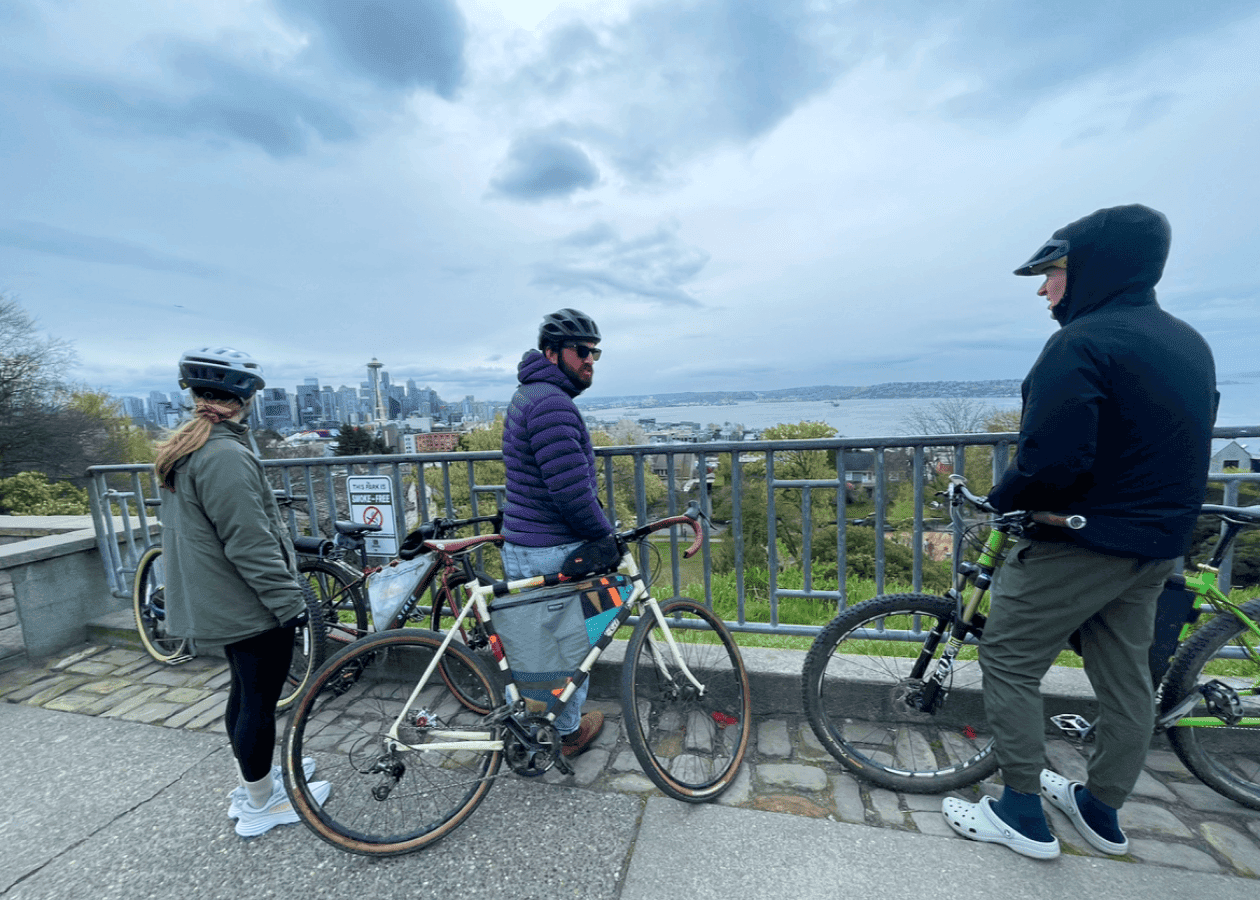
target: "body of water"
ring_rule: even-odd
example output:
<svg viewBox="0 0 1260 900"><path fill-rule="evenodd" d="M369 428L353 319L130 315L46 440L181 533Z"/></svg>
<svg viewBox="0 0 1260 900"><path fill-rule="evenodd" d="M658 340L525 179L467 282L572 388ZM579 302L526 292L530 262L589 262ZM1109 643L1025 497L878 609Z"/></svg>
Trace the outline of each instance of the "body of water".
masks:
<svg viewBox="0 0 1260 900"><path fill-rule="evenodd" d="M866 437L889 436L908 433L904 420L918 409L930 411L936 401L932 398L890 398L861 400L745 402L725 405L648 407L614 407L582 411L602 422L613 423L621 419L654 418L659 429L681 422L696 422L703 428L714 423L726 431L730 425L742 425L746 429L759 430L779 424L792 424L804 421L819 421L832 425L842 437ZM1217 422L1218 426L1260 426L1260 383L1238 383L1219 385L1222 398ZM1020 399L1013 398L974 398L975 403L1001 410L1020 409Z"/></svg>

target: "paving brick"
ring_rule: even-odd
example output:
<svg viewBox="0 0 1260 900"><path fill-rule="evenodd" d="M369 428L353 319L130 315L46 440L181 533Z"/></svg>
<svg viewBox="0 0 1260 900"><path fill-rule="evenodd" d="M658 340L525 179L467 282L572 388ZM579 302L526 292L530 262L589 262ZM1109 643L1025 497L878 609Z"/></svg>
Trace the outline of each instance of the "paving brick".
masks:
<svg viewBox="0 0 1260 900"><path fill-rule="evenodd" d="M824 791L828 785L827 773L817 766L798 764L772 764L757 765L755 771L756 779L768 785L811 791Z"/></svg>
<svg viewBox="0 0 1260 900"><path fill-rule="evenodd" d="M624 774L616 777L610 783L610 787L616 791L630 793L643 793L655 790L655 785L644 775Z"/></svg>
<svg viewBox="0 0 1260 900"><path fill-rule="evenodd" d="M212 692L201 688L182 687L167 691L163 697L165 701L183 705L193 704L213 695Z"/></svg>
<svg viewBox="0 0 1260 900"><path fill-rule="evenodd" d="M858 824L865 824L866 812L859 785L855 777L847 773L831 776L831 782L834 808L839 819L843 821Z"/></svg>
<svg viewBox="0 0 1260 900"><path fill-rule="evenodd" d="M595 748L590 750L570 762L574 770L573 780L580 786L588 787L603 774L610 756L608 750Z"/></svg>
<svg viewBox="0 0 1260 900"><path fill-rule="evenodd" d="M1250 810L1216 792L1201 783L1182 783L1169 785L1181 801L1195 809L1206 812L1243 815L1253 818L1260 818L1260 811Z"/></svg>
<svg viewBox="0 0 1260 900"><path fill-rule="evenodd" d="M1079 750L1066 741L1048 741L1046 745L1046 755L1049 768L1070 780L1084 782L1086 778L1086 759Z"/></svg>
<svg viewBox="0 0 1260 900"><path fill-rule="evenodd" d="M914 811L909 814L915 826L921 833L940 836L950 836L954 833L945 820L939 808L938 802L938 809L934 811Z"/></svg>
<svg viewBox="0 0 1260 900"><path fill-rule="evenodd" d="M88 715L99 716L130 698L145 690L144 685L132 684L127 685L113 692L102 696L98 696L92 705L83 709L82 713Z"/></svg>
<svg viewBox="0 0 1260 900"><path fill-rule="evenodd" d="M135 694L116 704L101 714L103 717L110 718L122 717L133 709L159 696L165 691L162 687L144 687Z"/></svg>
<svg viewBox="0 0 1260 900"><path fill-rule="evenodd" d="M85 683L81 689L99 696L103 696L115 693L134 683L129 680L115 677L108 677L93 680Z"/></svg>
<svg viewBox="0 0 1260 900"><path fill-rule="evenodd" d="M1179 800L1172 790L1159 781L1148 772L1144 770L1140 774L1133 791L1134 795L1158 800L1169 803L1175 803Z"/></svg>
<svg viewBox="0 0 1260 900"><path fill-rule="evenodd" d="M896 793L882 788L870 788L869 795L872 806L880 821L887 825L904 826L906 819L905 813L900 809L899 799Z"/></svg>
<svg viewBox="0 0 1260 900"><path fill-rule="evenodd" d="M830 754L822 745L807 722L802 722L797 732L797 754L804 759L824 760L832 758Z"/></svg>
<svg viewBox="0 0 1260 900"><path fill-rule="evenodd" d="M762 722L757 725L756 742L756 749L759 754L772 757L787 758L791 757L792 745L788 733L786 721L777 719Z"/></svg>
<svg viewBox="0 0 1260 900"><path fill-rule="evenodd" d="M146 661L150 659L145 651L134 650L123 648L112 648L95 657L98 661L105 662L115 666L125 666L141 660Z"/></svg>
<svg viewBox="0 0 1260 900"><path fill-rule="evenodd" d="M47 668L51 671L61 671L76 663L89 658L101 652L105 647L98 645L93 645L79 650L68 656L51 663Z"/></svg>
<svg viewBox="0 0 1260 900"><path fill-rule="evenodd" d="M218 692L211 699L216 701L195 717L189 720L184 727L191 729L217 731L226 733L226 727L224 721L227 702L227 692Z"/></svg>
<svg viewBox="0 0 1260 900"><path fill-rule="evenodd" d="M82 713L88 707L99 700L98 696L80 691L73 691L55 698L43 704L43 708L67 712Z"/></svg>
<svg viewBox="0 0 1260 900"><path fill-rule="evenodd" d="M903 804L911 811L935 811L939 814L945 794L918 794L904 793L899 795Z"/></svg>
<svg viewBox="0 0 1260 900"><path fill-rule="evenodd" d="M186 672L182 671L177 667L166 667L146 675L142 679L144 683L163 685L170 687L179 687L187 685L193 676Z"/></svg>
<svg viewBox="0 0 1260 900"><path fill-rule="evenodd" d="M68 692L77 688L89 680L86 676L70 675L59 675L54 677L48 682L40 684L41 689L29 696L25 703L32 706L43 706L48 702Z"/></svg>
<svg viewBox="0 0 1260 900"><path fill-rule="evenodd" d="M1145 763L1146 768L1169 775L1173 775L1184 778L1191 778L1190 774L1173 751L1159 750L1153 750L1148 753Z"/></svg>
<svg viewBox="0 0 1260 900"><path fill-rule="evenodd" d="M611 771L621 773L621 772L642 773L642 768L637 758L632 749L627 746L621 749L612 759L610 766Z"/></svg>
<svg viewBox="0 0 1260 900"><path fill-rule="evenodd" d="M1131 831L1162 835L1179 838L1190 838L1194 833L1169 809L1151 804L1130 801L1119 810L1118 817L1121 829L1127 834Z"/></svg>
<svg viewBox="0 0 1260 900"><path fill-rule="evenodd" d="M1164 842L1142 839L1130 839L1130 855L1142 861L1208 873L1220 873L1225 870L1210 854L1187 845L1173 842Z"/></svg>
<svg viewBox="0 0 1260 900"><path fill-rule="evenodd" d="M181 708L180 704L158 701L144 702L125 712L117 714L117 718L148 724L157 724L178 712Z"/></svg>
<svg viewBox="0 0 1260 900"><path fill-rule="evenodd" d="M752 767L747 761L740 766L735 778L731 784L716 800L718 804L728 806L740 806L749 802L753 796Z"/></svg>
<svg viewBox="0 0 1260 900"><path fill-rule="evenodd" d="M1200 827L1201 834L1216 851L1226 858L1239 874L1260 878L1260 847L1245 834L1219 822L1205 822Z"/></svg>
<svg viewBox="0 0 1260 900"><path fill-rule="evenodd" d="M109 663L104 662L100 662L94 659L77 662L65 667L65 671L77 674L82 674L90 676L103 676L113 674L117 667Z"/></svg>
<svg viewBox="0 0 1260 900"><path fill-rule="evenodd" d="M183 708L163 722L165 726L174 728L193 727L192 723L204 715L218 709L218 714L221 715L226 705L226 693L210 694L201 700Z"/></svg>

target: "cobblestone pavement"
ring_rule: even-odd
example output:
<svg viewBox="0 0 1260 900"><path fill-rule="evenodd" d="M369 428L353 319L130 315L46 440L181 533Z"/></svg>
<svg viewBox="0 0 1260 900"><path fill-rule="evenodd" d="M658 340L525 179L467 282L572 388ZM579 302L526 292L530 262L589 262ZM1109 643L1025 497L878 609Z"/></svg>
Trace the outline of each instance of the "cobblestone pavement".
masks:
<svg viewBox="0 0 1260 900"><path fill-rule="evenodd" d="M142 650L94 644L70 653L0 673L0 700L74 713L222 734L229 675L222 659L198 658L172 668L153 662ZM1061 813L1046 803L1052 826L1066 853L1105 859L1116 864L1141 862L1201 872L1260 878L1260 813L1220 796L1196 780L1169 750L1152 750L1134 794L1120 813L1121 824L1130 839L1131 854L1120 858L1102 856L1090 848ZM917 795L876 788L851 776L821 748L804 718L773 717L755 723L748 757L735 784L717 801L723 804L933 835L952 836L940 813L941 795ZM620 725L620 703L591 699L586 708L603 710L609 722L591 750L575 761L572 777L550 771L543 780L590 790L645 795L656 790L642 772ZM1047 754L1052 767L1069 778L1083 780L1086 756L1068 741L1050 740ZM1000 794L1000 782L991 779L957 795L974 801L981 793Z"/></svg>

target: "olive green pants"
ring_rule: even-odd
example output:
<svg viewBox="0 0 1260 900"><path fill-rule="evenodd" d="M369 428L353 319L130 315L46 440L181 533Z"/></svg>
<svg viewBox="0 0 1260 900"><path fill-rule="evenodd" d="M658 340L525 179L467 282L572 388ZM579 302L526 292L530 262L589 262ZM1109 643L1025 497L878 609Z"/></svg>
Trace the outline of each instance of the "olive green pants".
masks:
<svg viewBox="0 0 1260 900"><path fill-rule="evenodd" d="M1020 540L1008 549L1006 561L996 577L979 654L984 676L984 701L1005 783L1016 791L1038 794L1040 772L1045 765L1045 714L1039 684L1074 630L1081 628L1083 664L1100 706L1095 748L1088 767L1088 790L1103 803L1119 809L1131 792L1144 763L1153 728L1154 700L1148 662L1157 599L1168 576L1174 571L1176 560L1143 560L1105 555L1073 544Z"/></svg>

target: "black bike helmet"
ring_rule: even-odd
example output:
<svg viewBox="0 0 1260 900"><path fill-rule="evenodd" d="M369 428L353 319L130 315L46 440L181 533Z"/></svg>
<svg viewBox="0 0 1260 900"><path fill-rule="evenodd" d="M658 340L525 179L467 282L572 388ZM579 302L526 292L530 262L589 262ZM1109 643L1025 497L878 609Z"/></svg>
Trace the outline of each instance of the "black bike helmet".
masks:
<svg viewBox="0 0 1260 900"><path fill-rule="evenodd" d="M1033 255L1029 260L1014 271L1016 275L1025 276L1040 275L1055 263L1068 255L1069 249L1069 242L1065 240L1050 239L1040 248Z"/></svg>
<svg viewBox="0 0 1260 900"><path fill-rule="evenodd" d="M227 347L202 347L186 351L179 361L180 387L202 393L229 395L243 401L250 399L257 391L265 386L261 366L247 353Z"/></svg>
<svg viewBox="0 0 1260 900"><path fill-rule="evenodd" d="M545 316L539 330L539 347L582 341L597 343L602 339L595 321L580 311L570 308L566 308Z"/></svg>

